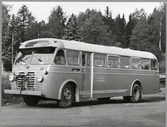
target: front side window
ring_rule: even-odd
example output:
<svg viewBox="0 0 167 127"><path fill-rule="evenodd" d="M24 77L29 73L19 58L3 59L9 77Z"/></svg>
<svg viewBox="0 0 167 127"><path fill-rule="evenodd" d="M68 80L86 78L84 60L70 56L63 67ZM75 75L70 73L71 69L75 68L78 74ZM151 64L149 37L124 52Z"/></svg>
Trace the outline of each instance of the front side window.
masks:
<svg viewBox="0 0 167 127"><path fill-rule="evenodd" d="M129 63L130 59L131 58L122 56L120 58L120 62L121 68L128 69L130 69L130 61Z"/></svg>
<svg viewBox="0 0 167 127"><path fill-rule="evenodd" d="M140 67L141 63L141 60L136 58L132 58L132 69L140 69L141 65Z"/></svg>
<svg viewBox="0 0 167 127"><path fill-rule="evenodd" d="M66 53L67 53L67 58L69 66L70 65L77 65L78 67L79 63L79 52L77 51L68 50Z"/></svg>
<svg viewBox="0 0 167 127"><path fill-rule="evenodd" d="M119 68L119 57L117 56L109 56L108 59L108 66L112 68Z"/></svg>
<svg viewBox="0 0 167 127"><path fill-rule="evenodd" d="M102 54L95 54L94 57L94 65L97 67L102 67L106 66L106 55Z"/></svg>
<svg viewBox="0 0 167 127"><path fill-rule="evenodd" d="M66 63L65 55L64 54L64 50L58 50L56 56L54 60L54 63L57 65L65 65Z"/></svg>
<svg viewBox="0 0 167 127"><path fill-rule="evenodd" d="M149 70L150 66L150 62L149 59L142 59L141 62L141 68L144 70Z"/></svg>

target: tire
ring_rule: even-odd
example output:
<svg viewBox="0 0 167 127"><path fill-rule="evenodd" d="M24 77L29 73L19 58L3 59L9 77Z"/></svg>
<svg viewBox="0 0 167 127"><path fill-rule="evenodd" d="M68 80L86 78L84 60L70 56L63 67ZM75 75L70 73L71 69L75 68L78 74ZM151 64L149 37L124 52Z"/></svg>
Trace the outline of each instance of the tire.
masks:
<svg viewBox="0 0 167 127"><path fill-rule="evenodd" d="M135 103L136 103L140 101L141 93L141 89L138 84L135 84L132 89L132 96L130 96L130 102Z"/></svg>
<svg viewBox="0 0 167 127"><path fill-rule="evenodd" d="M71 106L73 102L74 98L74 91L73 87L69 84L68 84L64 86L61 94L61 100L57 101L58 102L58 106L61 108L67 108Z"/></svg>
<svg viewBox="0 0 167 127"><path fill-rule="evenodd" d="M36 96L32 96L24 95L23 98L24 102L29 106L33 106L37 105L40 99L38 99L40 98Z"/></svg>

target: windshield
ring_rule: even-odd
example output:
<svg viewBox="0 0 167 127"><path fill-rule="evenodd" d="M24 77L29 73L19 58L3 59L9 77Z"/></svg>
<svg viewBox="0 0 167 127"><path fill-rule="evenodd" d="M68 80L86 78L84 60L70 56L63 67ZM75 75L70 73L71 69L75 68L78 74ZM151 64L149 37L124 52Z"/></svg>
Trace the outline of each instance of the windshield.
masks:
<svg viewBox="0 0 167 127"><path fill-rule="evenodd" d="M56 48L37 48L35 49L24 49L20 50L16 58L15 66L16 65L23 65L28 64L35 65L46 64L50 64L53 57L53 56L55 49Z"/></svg>

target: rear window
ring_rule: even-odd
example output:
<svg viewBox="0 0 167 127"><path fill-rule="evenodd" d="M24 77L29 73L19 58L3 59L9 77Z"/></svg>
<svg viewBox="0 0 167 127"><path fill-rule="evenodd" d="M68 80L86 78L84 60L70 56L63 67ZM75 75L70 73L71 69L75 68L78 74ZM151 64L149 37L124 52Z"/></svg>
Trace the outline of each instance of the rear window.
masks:
<svg viewBox="0 0 167 127"><path fill-rule="evenodd" d="M151 70L158 70L158 61L154 59L151 59Z"/></svg>

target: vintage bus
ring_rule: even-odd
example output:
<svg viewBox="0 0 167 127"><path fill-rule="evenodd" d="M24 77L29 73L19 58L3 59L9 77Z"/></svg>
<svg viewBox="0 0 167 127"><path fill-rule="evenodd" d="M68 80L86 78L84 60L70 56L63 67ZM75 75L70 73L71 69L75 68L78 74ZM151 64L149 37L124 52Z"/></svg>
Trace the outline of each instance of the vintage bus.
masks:
<svg viewBox="0 0 167 127"><path fill-rule="evenodd" d="M50 38L44 38L42 39L36 39L28 41L22 43L20 47L13 66L12 73L9 77L11 84L11 89L6 89L4 93L11 94L17 94L22 95L24 100L27 105L32 106L36 105L41 99L52 99L57 101L58 106L63 108L70 107L73 102L78 102L91 99L91 98L99 100L108 100L112 97L122 96L125 101L133 102L134 103L138 102L142 99L142 95L147 94L151 94L158 93L160 89L159 80L159 72L158 63L157 59L152 53L127 49L120 48L111 46L106 46L84 43L85 42L70 41L58 39Z"/></svg>

